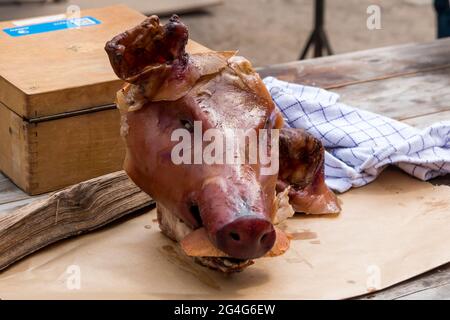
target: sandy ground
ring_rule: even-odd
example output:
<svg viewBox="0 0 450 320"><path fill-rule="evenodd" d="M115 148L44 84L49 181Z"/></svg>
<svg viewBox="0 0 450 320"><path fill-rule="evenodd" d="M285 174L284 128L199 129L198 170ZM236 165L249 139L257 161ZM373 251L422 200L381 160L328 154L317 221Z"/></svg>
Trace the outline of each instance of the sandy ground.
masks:
<svg viewBox="0 0 450 320"><path fill-rule="evenodd" d="M230 50L239 49L240 53L250 59L255 66L259 66L296 60L308 37L313 23L313 0L224 0L224 4L220 6L211 8L205 14L193 14L182 17L189 26L192 38L211 48L218 50ZM435 25L435 15L431 0L326 0L326 28L334 53L339 53L411 42L421 42L433 40L436 34ZM367 16L367 7L372 4L378 4L381 9L381 30L369 30L366 25Z"/></svg>

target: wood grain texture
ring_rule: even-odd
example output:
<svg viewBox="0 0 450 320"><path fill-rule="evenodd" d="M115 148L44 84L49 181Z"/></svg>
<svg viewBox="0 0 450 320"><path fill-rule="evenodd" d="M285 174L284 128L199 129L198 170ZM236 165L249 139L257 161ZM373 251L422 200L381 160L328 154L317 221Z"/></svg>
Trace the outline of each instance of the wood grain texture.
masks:
<svg viewBox="0 0 450 320"><path fill-rule="evenodd" d="M264 67L258 70L262 77L273 76L281 80L326 88L335 88L357 83L384 79L421 72L425 72L450 66L450 40L448 38L427 43L402 45L375 49L331 56Z"/></svg>
<svg viewBox="0 0 450 320"><path fill-rule="evenodd" d="M422 129L431 125L437 122L445 120L450 120L450 111L446 110L448 111L441 111L420 116L403 120L402 122L406 123L412 126Z"/></svg>
<svg viewBox="0 0 450 320"><path fill-rule="evenodd" d="M126 175L123 171L119 171L75 185L15 210L0 214L0 270L21 258L43 247L62 239L98 228L127 214L151 205L153 202L150 197L141 191Z"/></svg>
<svg viewBox="0 0 450 320"><path fill-rule="evenodd" d="M56 190L101 175L116 171L121 170L126 148L120 135L120 114L117 108L49 121L33 123L24 120L7 108L0 104L0 170L28 194L34 195Z"/></svg>
<svg viewBox="0 0 450 320"><path fill-rule="evenodd" d="M14 202L25 199L31 198L31 197L21 190L7 178L3 175L0 172L0 213L2 210L2 205L9 203Z"/></svg>
<svg viewBox="0 0 450 320"><path fill-rule="evenodd" d="M406 299L450 299L450 263L430 271L424 274L399 284L376 293L363 296L361 299L368 300Z"/></svg>
<svg viewBox="0 0 450 320"><path fill-rule="evenodd" d="M330 90L341 95L339 101L359 108L381 114L385 116L393 118L400 121L410 120L432 115L438 113L444 114L450 110L450 68L448 67L428 72L424 72L376 81L364 82ZM418 120L409 122L419 125ZM423 121L428 120L424 118Z"/></svg>
<svg viewBox="0 0 450 320"><path fill-rule="evenodd" d="M0 216L8 213L18 209L33 202L42 198L48 197L47 196L46 194L38 196L34 196L13 201L4 203L0 205Z"/></svg>
<svg viewBox="0 0 450 320"><path fill-rule="evenodd" d="M25 190L29 189L29 179L30 177L28 143L28 129L26 125L24 125L23 119L0 103L0 170L13 180L18 185Z"/></svg>
<svg viewBox="0 0 450 320"><path fill-rule="evenodd" d="M28 194L39 194L60 189L66 186L122 169L122 165L125 154L125 145L120 135L120 112L116 109L112 109L55 120L37 123L26 123L29 128L30 162L30 178Z"/></svg>

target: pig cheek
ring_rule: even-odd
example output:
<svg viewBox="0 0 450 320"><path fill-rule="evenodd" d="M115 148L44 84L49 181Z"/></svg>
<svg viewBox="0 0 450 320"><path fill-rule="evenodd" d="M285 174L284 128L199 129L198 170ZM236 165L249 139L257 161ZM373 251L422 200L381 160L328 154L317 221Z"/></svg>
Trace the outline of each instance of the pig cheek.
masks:
<svg viewBox="0 0 450 320"><path fill-rule="evenodd" d="M259 180L261 187L264 204L266 210L264 211L268 214L267 218L271 221L273 221L276 212L275 203L275 194L276 184L278 180L278 174L273 175L260 175Z"/></svg>
<svg viewBox="0 0 450 320"><path fill-rule="evenodd" d="M157 120L151 112L146 108L148 110L140 110L127 113L128 133L126 137L127 153L124 168L132 180L144 191L155 199L159 197L158 193L160 189L162 175L158 174L156 170L158 166L158 151L165 142L161 143L161 133L158 128L157 124Z"/></svg>
<svg viewBox="0 0 450 320"><path fill-rule="evenodd" d="M171 141L170 136L178 123L176 118L171 121L165 117L156 116L159 112L151 113L149 109L144 115L138 112L128 114L129 133L127 137L127 143L128 149L125 164L125 169L132 179L143 191L147 193L156 201L161 203L172 213L176 215L191 226L196 227L198 224L190 210L191 199L195 198L194 191L198 190L203 174L202 166L188 165L175 165L171 158L171 150L178 142ZM161 118L165 120L161 124Z"/></svg>

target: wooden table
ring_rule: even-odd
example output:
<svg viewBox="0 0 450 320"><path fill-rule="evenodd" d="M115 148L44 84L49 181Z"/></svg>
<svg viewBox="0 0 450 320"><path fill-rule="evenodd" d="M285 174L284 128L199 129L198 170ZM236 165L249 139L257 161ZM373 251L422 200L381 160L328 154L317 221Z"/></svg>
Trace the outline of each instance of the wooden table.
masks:
<svg viewBox="0 0 450 320"><path fill-rule="evenodd" d="M261 76L275 76L283 80L331 89L341 95L341 100L352 105L388 116L416 127L423 128L435 122L450 118L450 39L421 44L411 44L370 50L266 67L259 70ZM361 297L365 299L404 299L411 298L450 299L450 263L435 270L379 292ZM0 212L17 208L35 199L26 195L6 178L0 175ZM450 185L450 176L433 180L433 182Z"/></svg>

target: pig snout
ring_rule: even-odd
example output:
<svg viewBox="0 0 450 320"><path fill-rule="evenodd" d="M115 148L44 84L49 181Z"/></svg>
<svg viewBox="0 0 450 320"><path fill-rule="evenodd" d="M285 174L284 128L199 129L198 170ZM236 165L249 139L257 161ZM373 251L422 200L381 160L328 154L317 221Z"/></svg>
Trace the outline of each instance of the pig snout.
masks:
<svg viewBox="0 0 450 320"><path fill-rule="evenodd" d="M249 259L261 257L273 247L275 240L275 231L272 223L262 218L250 216L243 216L225 225L217 232L216 237L217 247L226 253L233 257L241 259Z"/></svg>
<svg viewBox="0 0 450 320"><path fill-rule="evenodd" d="M199 199L198 204L202 221L208 233L210 239L216 247L233 258L244 259L251 259L261 257L271 249L274 245L276 236L274 228L269 218L270 214L265 207L260 188L256 185L250 185L246 183L229 185L225 179L217 178L204 184Z"/></svg>

